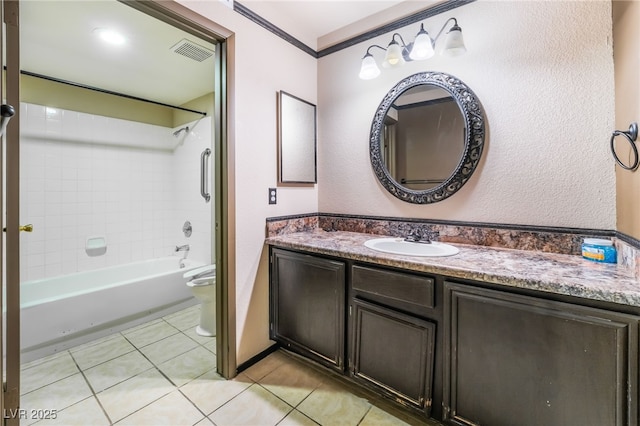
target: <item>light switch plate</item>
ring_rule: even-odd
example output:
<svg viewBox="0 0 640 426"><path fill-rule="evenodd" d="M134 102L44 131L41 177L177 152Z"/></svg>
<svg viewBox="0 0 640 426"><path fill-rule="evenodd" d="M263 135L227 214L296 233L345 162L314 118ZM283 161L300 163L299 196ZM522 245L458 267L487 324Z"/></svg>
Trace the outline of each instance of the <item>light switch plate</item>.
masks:
<svg viewBox="0 0 640 426"><path fill-rule="evenodd" d="M276 188L269 188L269 196L268 201L269 199L269 204L277 204L277 192Z"/></svg>

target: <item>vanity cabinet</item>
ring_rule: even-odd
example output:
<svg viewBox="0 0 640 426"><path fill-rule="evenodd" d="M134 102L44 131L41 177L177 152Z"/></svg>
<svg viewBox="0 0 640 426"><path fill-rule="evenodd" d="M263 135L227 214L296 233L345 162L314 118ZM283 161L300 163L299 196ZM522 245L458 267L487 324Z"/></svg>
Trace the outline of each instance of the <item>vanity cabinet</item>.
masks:
<svg viewBox="0 0 640 426"><path fill-rule="evenodd" d="M617 312L454 283L444 282L445 309L444 420L457 425L606 425L638 425L638 317Z"/></svg>
<svg viewBox="0 0 640 426"><path fill-rule="evenodd" d="M434 309L434 278L357 264L351 266L350 295L350 319L349 372L352 378L363 385L373 388L400 403L417 409L429 416L431 410L436 326L434 322L426 320L422 314L432 314Z"/></svg>
<svg viewBox="0 0 640 426"><path fill-rule="evenodd" d="M352 380L427 416L432 416L448 425L535 426L597 425L638 426L639 341L640 309L613 304L442 276L276 248L271 248L270 336L283 346L345 374Z"/></svg>
<svg viewBox="0 0 640 426"><path fill-rule="evenodd" d="M344 262L273 248L271 255L271 291L270 337L289 349L311 358L318 362L340 371L344 369L345 316L346 306L345 299L346 287L345 280L346 268Z"/></svg>

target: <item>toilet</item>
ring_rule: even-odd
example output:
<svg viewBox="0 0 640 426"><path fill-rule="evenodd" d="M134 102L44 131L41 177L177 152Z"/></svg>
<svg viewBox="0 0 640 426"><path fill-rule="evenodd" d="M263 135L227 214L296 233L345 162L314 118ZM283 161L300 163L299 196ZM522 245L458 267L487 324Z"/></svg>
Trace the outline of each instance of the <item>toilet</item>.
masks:
<svg viewBox="0 0 640 426"><path fill-rule="evenodd" d="M201 303L200 321L196 329L196 333L201 336L212 337L216 335L215 308L215 295L216 269L216 265L207 265L186 272L183 276L187 280L187 286L191 288L193 294Z"/></svg>

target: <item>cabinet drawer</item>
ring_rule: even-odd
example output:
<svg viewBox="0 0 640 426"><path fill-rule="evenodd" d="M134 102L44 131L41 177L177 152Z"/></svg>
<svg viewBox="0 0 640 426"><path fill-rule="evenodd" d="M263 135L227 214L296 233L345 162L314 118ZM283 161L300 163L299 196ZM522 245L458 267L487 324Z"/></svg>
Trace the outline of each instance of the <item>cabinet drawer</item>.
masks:
<svg viewBox="0 0 640 426"><path fill-rule="evenodd" d="M384 304L395 305L419 308L433 308L435 304L434 301L434 279L422 276L356 265L355 264L352 268L352 289L364 297L371 296L376 299L385 298Z"/></svg>

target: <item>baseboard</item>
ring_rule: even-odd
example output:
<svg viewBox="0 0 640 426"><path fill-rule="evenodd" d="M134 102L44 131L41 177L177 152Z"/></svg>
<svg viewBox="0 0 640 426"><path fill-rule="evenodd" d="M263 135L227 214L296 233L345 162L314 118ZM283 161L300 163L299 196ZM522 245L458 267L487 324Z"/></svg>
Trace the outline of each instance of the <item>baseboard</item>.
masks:
<svg viewBox="0 0 640 426"><path fill-rule="evenodd" d="M236 373L240 373L245 370L257 363L266 357L280 348L280 344L276 343L254 356L248 360L244 362L237 367Z"/></svg>

